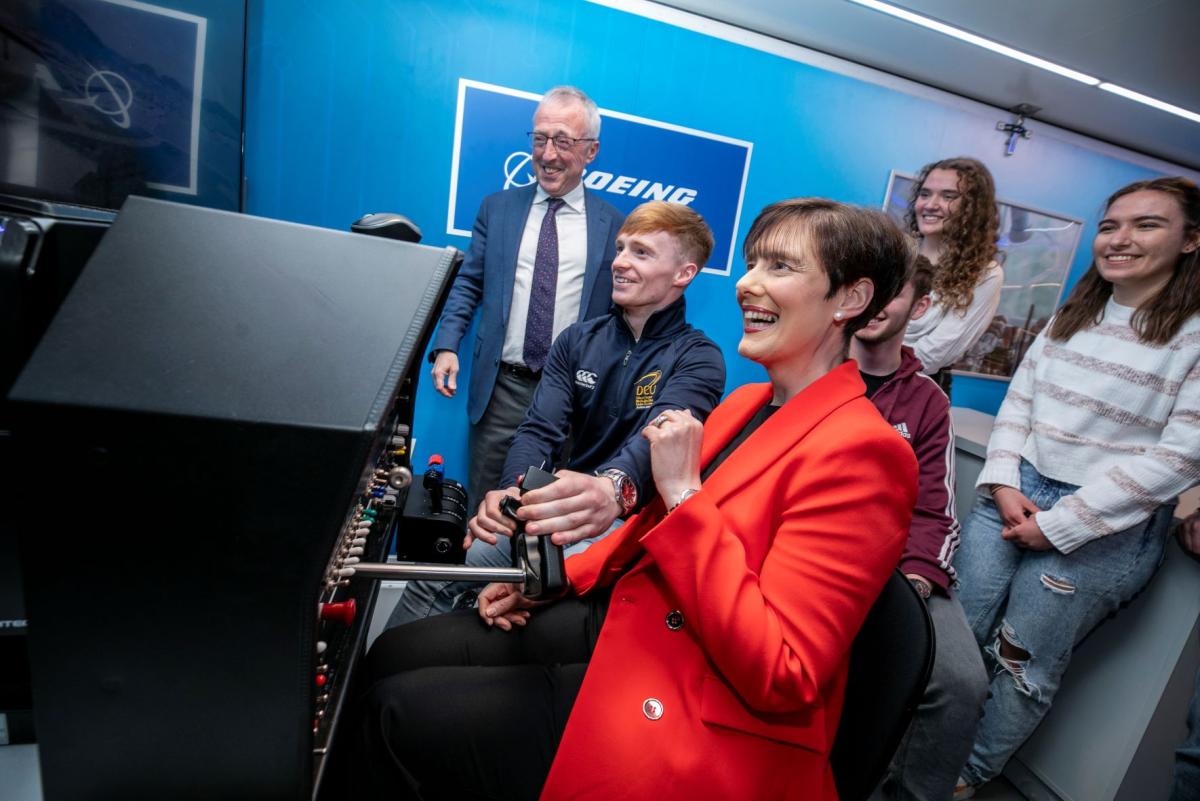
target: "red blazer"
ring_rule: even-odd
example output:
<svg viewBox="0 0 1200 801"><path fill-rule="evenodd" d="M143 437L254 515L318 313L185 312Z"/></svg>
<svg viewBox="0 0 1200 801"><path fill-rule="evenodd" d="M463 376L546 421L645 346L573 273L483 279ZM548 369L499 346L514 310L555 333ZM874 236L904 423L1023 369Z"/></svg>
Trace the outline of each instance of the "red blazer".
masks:
<svg viewBox="0 0 1200 801"><path fill-rule="evenodd" d="M855 363L851 360L812 384L767 420L704 483L700 491L668 516L660 499L566 565L575 593L612 586L610 608L541 797L546 801L568 800L826 799L837 800L828 758L840 714L850 645L870 607L901 556L916 495L916 464L913 451L867 400ZM715 409L705 426L701 463L709 462L772 397L769 384L742 386Z"/></svg>

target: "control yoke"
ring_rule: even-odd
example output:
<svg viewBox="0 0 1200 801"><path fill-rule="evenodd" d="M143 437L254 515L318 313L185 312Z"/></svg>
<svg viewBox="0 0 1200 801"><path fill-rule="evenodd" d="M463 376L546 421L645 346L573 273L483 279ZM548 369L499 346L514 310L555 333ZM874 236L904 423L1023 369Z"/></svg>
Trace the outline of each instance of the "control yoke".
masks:
<svg viewBox="0 0 1200 801"><path fill-rule="evenodd" d="M533 535L524 533L524 522L515 516L521 502L517 498L507 497L501 503L502 512L517 523L517 530L512 536L512 567L478 567L465 565L360 563L352 567L356 575L381 579L404 580L436 580L498 582L507 582L521 585L523 594L531 600L544 600L558 597L566 591L566 576L562 546L554 544L548 535ZM556 480L552 473L530 466L520 484L521 493L540 488Z"/></svg>

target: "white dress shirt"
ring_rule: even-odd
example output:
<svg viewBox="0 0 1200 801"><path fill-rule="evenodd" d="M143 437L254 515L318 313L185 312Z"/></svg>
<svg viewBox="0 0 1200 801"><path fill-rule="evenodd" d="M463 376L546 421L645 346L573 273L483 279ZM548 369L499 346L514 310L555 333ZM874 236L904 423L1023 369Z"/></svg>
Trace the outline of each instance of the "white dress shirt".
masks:
<svg viewBox="0 0 1200 801"><path fill-rule="evenodd" d="M584 188L582 182L561 199L565 202L556 213L559 255L552 339L568 326L578 320L587 260L587 238ZM523 365L523 347L537 246L543 221L547 211L549 196L539 185L525 225L518 255L512 298L501 358L504 362Z"/></svg>

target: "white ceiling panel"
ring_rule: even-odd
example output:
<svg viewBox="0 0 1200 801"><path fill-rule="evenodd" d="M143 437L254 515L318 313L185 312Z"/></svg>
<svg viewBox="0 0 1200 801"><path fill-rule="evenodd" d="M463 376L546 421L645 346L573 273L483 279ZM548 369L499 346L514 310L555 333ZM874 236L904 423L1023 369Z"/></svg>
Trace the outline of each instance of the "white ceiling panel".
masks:
<svg viewBox="0 0 1200 801"><path fill-rule="evenodd" d="M1145 106L843 0L668 0L667 5L794 43L1005 109L1024 102L1042 107L1036 119L1200 170L1200 124ZM1200 113L1200 61L1196 56L1200 33L1200 0L1003 0L903 0L894 4L1040 57Z"/></svg>

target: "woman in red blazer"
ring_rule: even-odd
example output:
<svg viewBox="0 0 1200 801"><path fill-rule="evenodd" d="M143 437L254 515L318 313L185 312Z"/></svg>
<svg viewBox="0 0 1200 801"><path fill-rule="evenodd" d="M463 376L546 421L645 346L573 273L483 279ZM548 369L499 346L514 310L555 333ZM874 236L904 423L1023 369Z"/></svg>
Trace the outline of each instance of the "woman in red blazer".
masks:
<svg viewBox="0 0 1200 801"><path fill-rule="evenodd" d="M646 428L658 498L616 531L567 563L571 596L544 609L533 606L514 585L492 584L480 594L479 613L487 628L439 617L411 624L404 672L377 681L367 700L361 763L379 797L530 798L557 799L837 799L828 758L839 720L851 642L902 552L915 499L916 466L912 450L867 401L856 365L845 356L850 335L882 310L903 284L909 256L902 235L883 214L817 198L776 202L758 215L743 246L749 271L736 284L744 331L738 353L765 366L771 383L743 386L718 406L704 426L684 412L666 412ZM451 645L430 630L458 626Z"/></svg>

